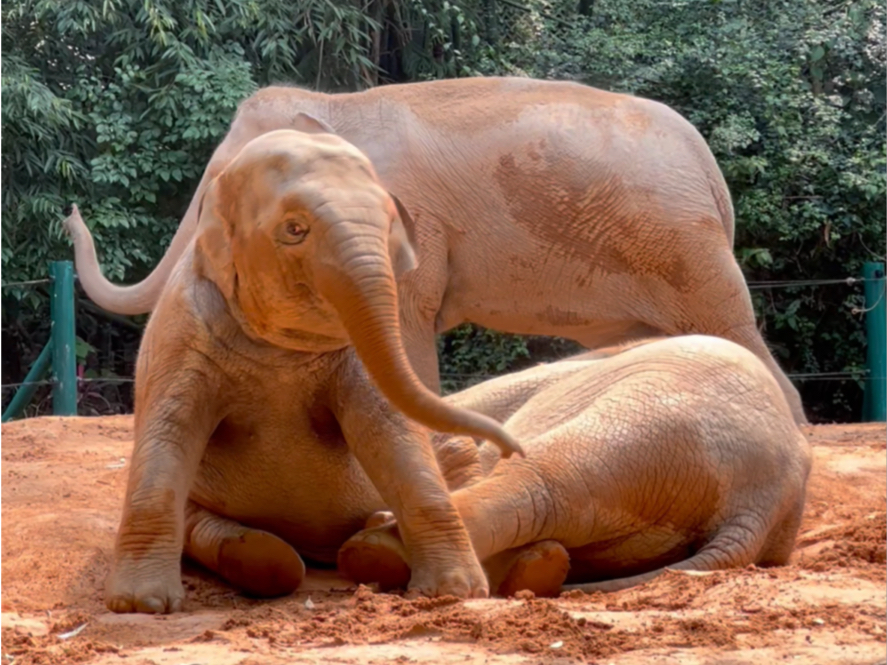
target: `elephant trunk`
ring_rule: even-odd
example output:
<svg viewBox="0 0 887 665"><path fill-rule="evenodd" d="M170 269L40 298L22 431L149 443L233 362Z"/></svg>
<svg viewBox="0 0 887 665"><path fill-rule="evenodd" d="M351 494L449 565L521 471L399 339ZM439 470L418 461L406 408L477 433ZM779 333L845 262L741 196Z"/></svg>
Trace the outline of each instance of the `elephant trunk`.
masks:
<svg viewBox="0 0 887 665"><path fill-rule="evenodd" d="M505 458L516 452L523 457L522 447L494 420L481 414L452 406L427 389L412 369L403 346L400 330L397 289L385 238L381 232L366 233L366 226L348 223L348 228L336 229L338 238L329 243L333 249L331 259L318 264L316 278L320 293L337 311L356 351L368 372L385 397L408 417L436 431L468 435L496 443Z"/></svg>
<svg viewBox="0 0 887 665"><path fill-rule="evenodd" d="M102 273L98 260L93 239L75 204L69 217L63 221L63 226L74 244L75 262L78 278L85 292L97 305L110 312L125 315L137 315L152 311L175 265L191 240L196 226L196 216L193 223L188 223L187 216L176 233L170 246L160 262L147 278L138 284L122 286L110 282Z"/></svg>

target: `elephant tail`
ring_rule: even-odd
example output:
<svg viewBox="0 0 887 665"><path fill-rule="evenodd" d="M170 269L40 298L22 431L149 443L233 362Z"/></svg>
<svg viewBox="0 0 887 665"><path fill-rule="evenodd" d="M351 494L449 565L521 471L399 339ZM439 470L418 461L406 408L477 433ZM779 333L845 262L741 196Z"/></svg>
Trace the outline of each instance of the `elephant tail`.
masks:
<svg viewBox="0 0 887 665"><path fill-rule="evenodd" d="M147 278L138 284L123 286L112 283L103 275L97 256L93 238L81 216L78 207L74 204L70 215L62 224L74 244L75 256L75 265L80 282L86 293L94 302L107 311L124 315L135 315L151 312L176 263L184 252L193 235L193 229L184 223L180 226L163 258Z"/></svg>

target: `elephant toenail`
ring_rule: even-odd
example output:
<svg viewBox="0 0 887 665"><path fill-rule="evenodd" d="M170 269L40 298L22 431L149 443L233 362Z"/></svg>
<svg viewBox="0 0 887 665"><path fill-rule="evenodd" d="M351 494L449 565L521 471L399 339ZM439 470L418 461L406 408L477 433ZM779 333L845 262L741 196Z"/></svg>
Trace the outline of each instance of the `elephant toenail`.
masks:
<svg viewBox="0 0 887 665"><path fill-rule="evenodd" d="M147 612L159 614L165 613L165 607L163 602L156 598L148 598L137 602L141 607L138 609L143 612Z"/></svg>

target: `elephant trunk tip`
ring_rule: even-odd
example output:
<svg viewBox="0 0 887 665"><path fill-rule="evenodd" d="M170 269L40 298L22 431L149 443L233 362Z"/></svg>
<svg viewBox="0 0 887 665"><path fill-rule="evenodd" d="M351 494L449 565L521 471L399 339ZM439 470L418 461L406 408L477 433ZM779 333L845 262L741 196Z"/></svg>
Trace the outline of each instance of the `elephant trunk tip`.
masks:
<svg viewBox="0 0 887 665"><path fill-rule="evenodd" d="M516 454L522 458L526 458L525 452L520 444L510 435L497 425L494 432L488 439L498 447L502 458L507 459ZM485 438L474 435L473 438L476 445L480 446L484 442Z"/></svg>

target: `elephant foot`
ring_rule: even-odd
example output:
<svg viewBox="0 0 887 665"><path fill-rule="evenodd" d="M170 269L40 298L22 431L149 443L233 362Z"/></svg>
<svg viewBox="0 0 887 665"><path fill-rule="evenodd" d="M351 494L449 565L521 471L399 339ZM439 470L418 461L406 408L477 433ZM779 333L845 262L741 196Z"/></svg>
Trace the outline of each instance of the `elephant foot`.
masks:
<svg viewBox="0 0 887 665"><path fill-rule="evenodd" d="M569 554L559 542L548 540L535 543L530 545L501 553L493 557L485 563L496 595L507 597L515 595L518 591L527 590L532 591L536 597L558 597L570 567Z"/></svg>
<svg viewBox="0 0 887 665"><path fill-rule="evenodd" d="M241 535L226 538L220 542L218 554L218 574L231 584L251 596L267 598L287 595L295 591L300 585L305 575L305 564L294 548L281 539L267 532L256 530L249 530Z"/></svg>
<svg viewBox="0 0 887 665"><path fill-rule="evenodd" d="M105 583L105 604L110 611L117 613L139 613L162 614L181 611L185 595L181 577L180 564L178 559L168 562L153 560L149 557L140 557L137 562L131 557L118 557Z"/></svg>
<svg viewBox="0 0 887 665"><path fill-rule="evenodd" d="M342 545L338 554L337 561L340 571L351 580L361 584L378 583L380 591L389 591L395 589L406 589L411 579L411 571L407 561L406 551L397 531L397 527L390 513L380 512L370 517L367 523L368 528L356 534Z"/></svg>
<svg viewBox="0 0 887 665"><path fill-rule="evenodd" d="M451 596L459 598L487 598L489 594L489 585L483 569L472 553L468 556L462 556L448 560L444 559L415 564L408 588L409 593L430 597Z"/></svg>
<svg viewBox="0 0 887 665"><path fill-rule="evenodd" d="M378 511L372 514L367 520L364 529L370 529L392 523L396 520L392 512L388 511Z"/></svg>
<svg viewBox="0 0 887 665"><path fill-rule="evenodd" d="M367 528L353 536L340 548L337 559L339 570L347 577L361 584L377 583L380 591L407 589L412 593L432 597L450 595L462 598L486 598L489 594L489 586L483 570L478 563L467 560L447 561L441 558L432 565L417 564L411 571L408 554L401 538L393 514L386 511L378 511L367 520Z"/></svg>
<svg viewBox="0 0 887 665"><path fill-rule="evenodd" d="M411 577L406 550L401 540L392 513L381 511L367 519L367 528L351 537L338 551L338 565L341 572L350 579L361 584L377 583L381 592L408 588ZM532 591L537 597L555 597L559 595L570 568L569 553L559 542L548 540L503 552L488 559L484 565L496 595L508 597L522 590Z"/></svg>
<svg viewBox="0 0 887 665"><path fill-rule="evenodd" d="M186 533L184 551L187 556L220 576L233 586L247 594L257 597L274 597L290 594L298 588L305 575L305 565L296 550L282 539L266 531L251 528L211 512L190 501L186 508Z"/></svg>

